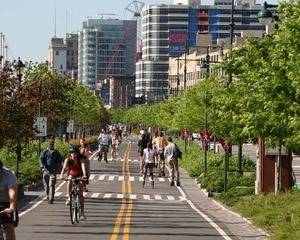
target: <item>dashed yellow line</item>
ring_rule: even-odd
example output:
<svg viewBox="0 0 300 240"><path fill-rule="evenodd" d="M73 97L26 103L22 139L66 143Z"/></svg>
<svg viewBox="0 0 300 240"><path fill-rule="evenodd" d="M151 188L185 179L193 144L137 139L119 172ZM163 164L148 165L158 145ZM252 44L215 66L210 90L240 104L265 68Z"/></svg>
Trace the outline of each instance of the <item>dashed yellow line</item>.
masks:
<svg viewBox="0 0 300 240"><path fill-rule="evenodd" d="M123 232L123 240L129 240L130 228L132 212L133 205L132 203L132 199L128 200L128 204L127 205L127 201L124 197L122 200L121 207L116 217L115 224L114 228L112 233L111 240L117 240L119 235L123 216L125 216L125 224ZM122 167L122 172L124 176L130 176L130 172L128 160L130 151L131 149L131 142L129 142L126 151L124 155L124 161ZM132 192L131 182L123 180L122 183L122 194L126 195L126 192L129 196ZM126 190L126 182L127 184L127 192ZM126 206L128 208L125 210Z"/></svg>

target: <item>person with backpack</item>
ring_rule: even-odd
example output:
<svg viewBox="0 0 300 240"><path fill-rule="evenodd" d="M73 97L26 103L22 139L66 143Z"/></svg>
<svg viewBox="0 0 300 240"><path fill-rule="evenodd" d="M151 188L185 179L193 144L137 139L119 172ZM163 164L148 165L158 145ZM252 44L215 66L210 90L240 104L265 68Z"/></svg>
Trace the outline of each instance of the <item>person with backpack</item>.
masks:
<svg viewBox="0 0 300 240"><path fill-rule="evenodd" d="M174 186L175 184L175 178L176 180L176 185L179 186L180 186L180 177L178 163L178 159L181 158L181 152L177 145L176 144L172 142L172 138L170 136L168 139L168 144L165 148L164 152L164 156L169 166L170 171L170 175L171 179L170 186ZM175 177L176 174L176 179Z"/></svg>
<svg viewBox="0 0 300 240"><path fill-rule="evenodd" d="M49 203L53 205L55 191L56 177L56 175L62 167L63 161L63 159L59 151L54 148L55 143L54 139L49 139L48 142L48 147L41 153L40 158L40 167L43 172L43 179L44 189Z"/></svg>

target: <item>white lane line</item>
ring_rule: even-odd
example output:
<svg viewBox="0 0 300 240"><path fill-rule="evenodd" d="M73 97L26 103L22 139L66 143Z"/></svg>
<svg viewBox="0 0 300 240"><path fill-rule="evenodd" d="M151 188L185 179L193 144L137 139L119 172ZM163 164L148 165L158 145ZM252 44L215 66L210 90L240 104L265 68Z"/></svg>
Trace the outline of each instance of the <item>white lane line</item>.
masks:
<svg viewBox="0 0 300 240"><path fill-rule="evenodd" d="M91 174L89 178L89 180L93 180L95 178L95 174Z"/></svg>
<svg viewBox="0 0 300 240"><path fill-rule="evenodd" d="M134 162L138 162L139 160L138 159L134 159Z"/></svg>
<svg viewBox="0 0 300 240"><path fill-rule="evenodd" d="M162 197L159 195L154 195L155 200L162 200Z"/></svg>
<svg viewBox="0 0 300 240"><path fill-rule="evenodd" d="M117 194L117 198L119 199L123 199L124 198L124 194Z"/></svg>
<svg viewBox="0 0 300 240"><path fill-rule="evenodd" d="M124 159L121 159L121 162L124 162Z"/></svg>
<svg viewBox="0 0 300 240"><path fill-rule="evenodd" d="M115 177L116 176L111 175L113 176L109 176L108 180L111 181L113 181Z"/></svg>
<svg viewBox="0 0 300 240"><path fill-rule="evenodd" d="M176 199L172 196L169 196L168 194L167 199L173 201Z"/></svg>
<svg viewBox="0 0 300 240"><path fill-rule="evenodd" d="M90 157L89 160L96 160L95 157L99 152L99 150L95 151Z"/></svg>
<svg viewBox="0 0 300 240"><path fill-rule="evenodd" d="M55 195L57 197L63 194L62 192L56 192Z"/></svg>
<svg viewBox="0 0 300 240"><path fill-rule="evenodd" d="M179 200L182 201L187 201L187 198L183 196L179 196Z"/></svg>
<svg viewBox="0 0 300 240"><path fill-rule="evenodd" d="M140 183L142 180L143 182L143 177L141 175L139 178Z"/></svg>
<svg viewBox="0 0 300 240"><path fill-rule="evenodd" d="M129 181L133 182L134 180L134 176L130 176L129 179Z"/></svg>
<svg viewBox="0 0 300 240"><path fill-rule="evenodd" d="M159 180L159 182L165 182L165 178L160 178L162 177L158 178Z"/></svg>
<svg viewBox="0 0 300 240"><path fill-rule="evenodd" d="M128 162L131 162L133 160L129 159L128 158Z"/></svg>
<svg viewBox="0 0 300 240"><path fill-rule="evenodd" d="M45 197L41 199L41 200L37 202L32 206L26 210L20 213L19 216L20 217L21 217L34 209L40 205L43 201L47 199L47 196L45 196ZM64 181L56 188L57 192L65 183L65 181ZM29 204L33 203L34 202L30 202Z"/></svg>
<svg viewBox="0 0 300 240"><path fill-rule="evenodd" d="M103 181L106 175L100 175L98 179L99 181Z"/></svg>
<svg viewBox="0 0 300 240"><path fill-rule="evenodd" d="M111 198L112 194L105 194L103 198Z"/></svg>
<svg viewBox="0 0 300 240"><path fill-rule="evenodd" d="M137 199L137 195L133 194L130 194L129 198L134 200Z"/></svg>
<svg viewBox="0 0 300 240"><path fill-rule="evenodd" d="M124 181L124 176L119 176L118 181Z"/></svg>
<svg viewBox="0 0 300 240"><path fill-rule="evenodd" d="M146 200L151 200L150 195L143 195L143 198Z"/></svg>
<svg viewBox="0 0 300 240"><path fill-rule="evenodd" d="M211 226L215 228L222 237L226 240L231 240L233 239L229 237L224 230L219 227L215 222L204 213L197 208L195 206L192 201L188 200L185 193L184 192L181 187L177 186L176 186L178 190L179 190L182 195L182 197L186 199L187 203L191 206L191 208L204 218Z"/></svg>
<svg viewBox="0 0 300 240"><path fill-rule="evenodd" d="M83 192L83 196L85 197L88 193L87 192Z"/></svg>
<svg viewBox="0 0 300 240"><path fill-rule="evenodd" d="M91 196L91 198L98 198L100 194L101 193L93 193Z"/></svg>

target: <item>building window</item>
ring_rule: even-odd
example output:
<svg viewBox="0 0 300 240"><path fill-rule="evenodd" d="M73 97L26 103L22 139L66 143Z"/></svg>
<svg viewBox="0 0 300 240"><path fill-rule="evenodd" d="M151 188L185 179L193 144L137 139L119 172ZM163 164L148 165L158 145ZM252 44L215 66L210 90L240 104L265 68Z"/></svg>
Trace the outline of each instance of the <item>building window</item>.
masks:
<svg viewBox="0 0 300 240"><path fill-rule="evenodd" d="M56 56L59 56L59 52L60 51L56 50Z"/></svg>
<svg viewBox="0 0 300 240"><path fill-rule="evenodd" d="M63 69L63 65L60 65L60 69Z"/></svg>

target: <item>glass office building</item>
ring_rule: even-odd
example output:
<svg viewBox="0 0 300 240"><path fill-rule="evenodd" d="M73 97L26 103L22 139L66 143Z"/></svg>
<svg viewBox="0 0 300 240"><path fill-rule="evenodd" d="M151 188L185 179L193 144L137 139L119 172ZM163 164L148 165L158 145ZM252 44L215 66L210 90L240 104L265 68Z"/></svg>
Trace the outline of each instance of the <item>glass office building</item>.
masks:
<svg viewBox="0 0 300 240"><path fill-rule="evenodd" d="M168 5L164 4L158 5L150 5L144 8L142 12L142 59L136 65L136 97L145 96L146 102L150 104L163 100L168 96L168 79L169 57L176 57L180 56L192 48L196 48L196 40L198 34L211 34L211 44L216 44L223 41L226 42L230 36L231 6L230 7L231 0L216 0L214 5L201 5L199 1L185 1L175 0L176 4ZM235 25L234 30L234 35L239 37L244 32L256 33L258 35L262 35L265 30L265 26L261 25L258 21L257 15L261 8L261 5L257 5L255 0L239 0L234 7L234 21Z"/></svg>
<svg viewBox="0 0 300 240"><path fill-rule="evenodd" d="M103 19L96 18L94 19L88 19L84 21L82 31L79 32L78 51L78 76L79 80L92 89L96 89L97 85L109 78L113 77L130 76L134 76L135 72L136 52L136 31L137 25L136 21L131 20Z"/></svg>

